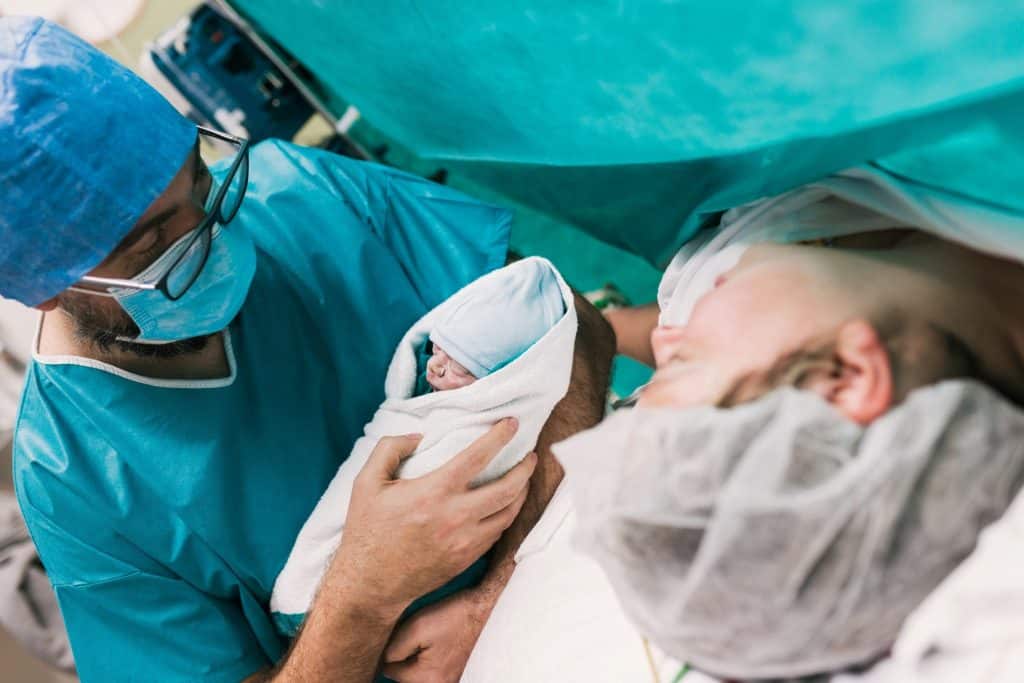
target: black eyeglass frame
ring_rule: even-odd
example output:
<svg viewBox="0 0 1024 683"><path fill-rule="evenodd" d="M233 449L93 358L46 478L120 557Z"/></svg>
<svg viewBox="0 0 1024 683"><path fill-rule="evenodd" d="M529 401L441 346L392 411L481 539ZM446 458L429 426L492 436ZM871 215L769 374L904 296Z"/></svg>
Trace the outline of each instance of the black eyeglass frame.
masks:
<svg viewBox="0 0 1024 683"><path fill-rule="evenodd" d="M148 283L130 279L82 276L78 282L93 287L70 286L70 290L103 296L115 296L111 289L131 289L147 291L158 290L171 301L177 301L189 290L201 273L209 256L213 227L218 224L224 226L234 218L244 198L248 182L248 158L249 140L202 126L197 126L198 133L237 145L238 151L223 180L209 212L197 225L191 237L180 253L155 282ZM204 252L199 266L179 293L173 295L168 286L169 278L199 239L204 239ZM244 167L239 198L230 215L223 215L222 204L237 174L244 162Z"/></svg>

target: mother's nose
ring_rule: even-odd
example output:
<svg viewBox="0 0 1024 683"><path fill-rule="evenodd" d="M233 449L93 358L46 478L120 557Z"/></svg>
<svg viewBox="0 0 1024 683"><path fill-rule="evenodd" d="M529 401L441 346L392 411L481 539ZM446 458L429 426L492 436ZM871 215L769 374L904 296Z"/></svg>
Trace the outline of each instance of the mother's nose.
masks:
<svg viewBox="0 0 1024 683"><path fill-rule="evenodd" d="M658 326L651 332L651 345L656 365L660 367L673 356L685 337L686 328L683 326Z"/></svg>

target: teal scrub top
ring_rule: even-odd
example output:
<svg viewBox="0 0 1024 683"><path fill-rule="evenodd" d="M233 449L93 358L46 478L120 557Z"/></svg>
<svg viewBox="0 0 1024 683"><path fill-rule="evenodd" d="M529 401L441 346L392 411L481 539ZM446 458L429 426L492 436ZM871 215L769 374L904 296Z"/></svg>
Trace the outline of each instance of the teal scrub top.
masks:
<svg viewBox="0 0 1024 683"><path fill-rule="evenodd" d="M15 437L14 476L22 511L57 593L82 681L238 681L280 658L287 644L274 630L267 608L272 586L300 529L383 396L384 375L396 343L415 320L460 287L505 261L511 213L480 203L450 189L398 171L272 140L253 148L248 194L229 230L245 230L256 242L259 265L245 305L223 336L231 370L228 378L197 381L151 380L78 357L36 357L29 368Z"/></svg>

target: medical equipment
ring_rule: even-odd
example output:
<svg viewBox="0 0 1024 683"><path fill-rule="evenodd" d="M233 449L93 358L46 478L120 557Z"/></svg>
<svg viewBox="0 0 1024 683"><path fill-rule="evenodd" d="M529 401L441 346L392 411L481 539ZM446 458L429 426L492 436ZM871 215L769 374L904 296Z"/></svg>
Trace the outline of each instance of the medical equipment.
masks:
<svg viewBox="0 0 1024 683"><path fill-rule="evenodd" d="M281 72L238 27L211 7L202 4L159 37L143 56L139 69L184 113L197 123L224 130L238 136L256 141L271 137L291 139L315 111Z"/></svg>
<svg viewBox="0 0 1024 683"><path fill-rule="evenodd" d="M211 0L184 17L157 39L140 61L140 70L180 111L199 124L219 128L254 141L272 138L291 140L314 114L319 114L328 122L334 134L320 146L355 158L368 159L370 154L348 134L359 117L357 109L350 107L340 117L335 117L308 71L270 38L264 37L226 2Z"/></svg>

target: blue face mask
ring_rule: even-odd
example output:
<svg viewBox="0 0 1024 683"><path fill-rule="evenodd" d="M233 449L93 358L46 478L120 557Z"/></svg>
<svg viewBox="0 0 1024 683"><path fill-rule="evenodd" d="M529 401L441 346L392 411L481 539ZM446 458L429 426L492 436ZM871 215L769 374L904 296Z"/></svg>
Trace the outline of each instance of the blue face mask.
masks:
<svg viewBox="0 0 1024 683"><path fill-rule="evenodd" d="M238 313L247 295L255 273L256 261L255 247L250 237L237 230L229 230L215 224L212 232L209 256L196 280L180 299L172 302L159 290L121 290L113 295L139 328L140 334L134 338L118 338L124 341L143 343L167 343L214 333L225 329ZM154 282L170 265L185 247L193 233L189 232L172 245L168 250L134 278L143 282ZM216 194L217 187L215 182L208 195L206 211ZM186 258L202 258L201 250L196 249L194 254L190 253Z"/></svg>

